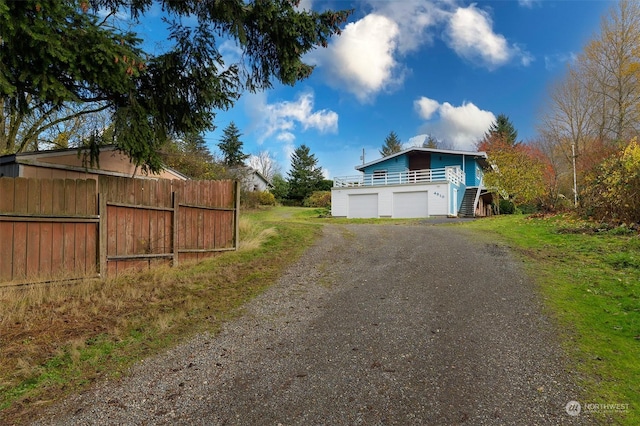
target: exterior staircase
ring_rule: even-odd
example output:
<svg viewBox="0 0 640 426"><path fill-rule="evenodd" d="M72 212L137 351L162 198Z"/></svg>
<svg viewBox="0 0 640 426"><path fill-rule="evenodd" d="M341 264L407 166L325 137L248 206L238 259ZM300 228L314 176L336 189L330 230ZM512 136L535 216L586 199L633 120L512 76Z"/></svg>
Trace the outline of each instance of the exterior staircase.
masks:
<svg viewBox="0 0 640 426"><path fill-rule="evenodd" d="M462 202L462 204L457 217L475 217L474 204L475 199L478 188L477 187L473 188L466 188Z"/></svg>

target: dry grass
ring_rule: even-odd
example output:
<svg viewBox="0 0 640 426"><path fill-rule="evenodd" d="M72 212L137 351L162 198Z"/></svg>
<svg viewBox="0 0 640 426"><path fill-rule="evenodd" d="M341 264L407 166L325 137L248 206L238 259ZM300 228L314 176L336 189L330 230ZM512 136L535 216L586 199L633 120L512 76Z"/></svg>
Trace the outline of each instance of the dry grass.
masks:
<svg viewBox="0 0 640 426"><path fill-rule="evenodd" d="M262 245L266 241L275 235L277 231L273 227L265 229L255 222L246 218L241 218L239 224L240 239L239 250L244 251L254 250Z"/></svg>
<svg viewBox="0 0 640 426"><path fill-rule="evenodd" d="M132 273L104 281L94 280L77 281L69 284L49 283L18 287L0 287L0 423L19 423L30 418L36 406L59 397L106 375L120 374L134 361L169 346L197 331L217 329L223 321L234 315L240 305L270 284L288 264L300 254L313 240L318 227L311 225L285 226L281 224L268 228L242 219L240 249L194 264L181 263L178 267L159 266L143 273Z"/></svg>

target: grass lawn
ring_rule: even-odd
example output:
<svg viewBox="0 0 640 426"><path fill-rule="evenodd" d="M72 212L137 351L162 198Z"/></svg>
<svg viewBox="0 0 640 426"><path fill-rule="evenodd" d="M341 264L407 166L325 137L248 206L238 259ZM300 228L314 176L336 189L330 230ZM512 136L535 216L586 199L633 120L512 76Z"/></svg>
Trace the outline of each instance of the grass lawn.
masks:
<svg viewBox="0 0 640 426"><path fill-rule="evenodd" d="M640 236L621 227L599 233L596 226L569 217L527 218L520 216L503 216L472 222L463 226L494 236L514 249L522 257L529 272L536 280L549 310L564 331L563 340L574 367L580 372L585 393L580 401L584 411L586 404L626 404L609 413L601 406L590 406L599 413L604 421L632 425L640 425Z"/></svg>

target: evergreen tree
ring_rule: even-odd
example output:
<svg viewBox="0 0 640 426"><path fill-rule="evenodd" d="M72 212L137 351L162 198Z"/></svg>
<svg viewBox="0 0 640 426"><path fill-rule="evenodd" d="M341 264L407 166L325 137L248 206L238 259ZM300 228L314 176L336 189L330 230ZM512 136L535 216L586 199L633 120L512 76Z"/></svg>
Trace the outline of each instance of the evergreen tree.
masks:
<svg viewBox="0 0 640 426"><path fill-rule="evenodd" d="M188 176L193 179L209 179L220 178L223 174L222 167L212 154L209 149L202 135L197 133L185 135L184 139L168 141L162 148L161 153L164 165L172 168Z"/></svg>
<svg viewBox="0 0 640 426"><path fill-rule="evenodd" d="M492 123L484 137L485 141L498 140L507 145L512 146L517 145L517 131L509 119L505 114L499 114L495 122Z"/></svg>
<svg viewBox="0 0 640 426"><path fill-rule="evenodd" d="M423 148L429 148L436 149L439 147L439 143L437 139L431 135L429 134L425 139L422 145Z"/></svg>
<svg viewBox="0 0 640 426"><path fill-rule="evenodd" d="M314 154L310 154L310 148L303 144L294 151L291 161L291 169L288 173L289 193L289 198L295 200L301 201L310 195L320 187L324 179L321 168L316 165L318 161Z"/></svg>
<svg viewBox="0 0 640 426"><path fill-rule="evenodd" d="M279 173L276 173L272 178L271 182L273 186L270 192L273 194L277 201L281 202L288 198L289 192L289 185L286 179Z"/></svg>
<svg viewBox="0 0 640 426"><path fill-rule="evenodd" d="M205 162L212 163L214 162L214 158L211 152L208 147L204 138L201 133L190 133L185 135L180 142L181 147L183 152L188 153L199 158L200 159Z"/></svg>
<svg viewBox="0 0 640 426"><path fill-rule="evenodd" d="M402 145L397 135L394 131L391 131L389 135L386 138L381 150L379 151L382 156L385 157L402 151Z"/></svg>
<svg viewBox="0 0 640 426"><path fill-rule="evenodd" d="M141 168L157 171L163 168L159 149L167 140L212 129L215 111L231 107L244 90L255 91L270 88L275 80L290 85L309 76L314 67L302 61L306 53L318 46L326 46L330 37L339 33L350 12L329 10L317 12L296 8L297 1L271 0L250 1L240 0L211 1L191 0L30 0L12 1L0 0L0 123L11 123L0 128L0 151L12 151L23 144L16 140L33 115L43 116L68 105L93 106L83 111L110 111L114 132L112 142ZM157 53L143 50L152 43L144 43L139 34L123 28L136 28L135 23L144 16L155 12L157 5L162 11L168 35L167 48ZM222 40L232 40L243 51L237 64L225 64L219 49ZM118 21L123 13L131 18L130 26ZM91 143L97 145L102 140L92 137Z"/></svg>
<svg viewBox="0 0 640 426"><path fill-rule="evenodd" d="M236 167L244 165L244 161L250 156L242 152L243 143L240 139L241 134L233 121L223 130L224 134L218 146L222 153L224 164L230 167Z"/></svg>

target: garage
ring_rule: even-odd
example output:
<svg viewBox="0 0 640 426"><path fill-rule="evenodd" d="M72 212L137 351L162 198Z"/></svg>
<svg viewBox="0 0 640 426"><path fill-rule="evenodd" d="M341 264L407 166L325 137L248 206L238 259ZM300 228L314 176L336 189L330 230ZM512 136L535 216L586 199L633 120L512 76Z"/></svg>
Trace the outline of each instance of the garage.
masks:
<svg viewBox="0 0 640 426"><path fill-rule="evenodd" d="M393 218L417 218L428 217L428 191L415 191L413 192L395 192L393 195Z"/></svg>
<svg viewBox="0 0 640 426"><path fill-rule="evenodd" d="M348 211L348 218L378 218L378 194L349 194Z"/></svg>

